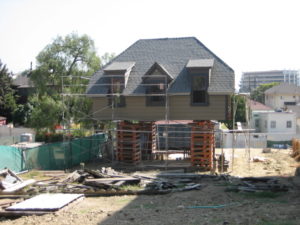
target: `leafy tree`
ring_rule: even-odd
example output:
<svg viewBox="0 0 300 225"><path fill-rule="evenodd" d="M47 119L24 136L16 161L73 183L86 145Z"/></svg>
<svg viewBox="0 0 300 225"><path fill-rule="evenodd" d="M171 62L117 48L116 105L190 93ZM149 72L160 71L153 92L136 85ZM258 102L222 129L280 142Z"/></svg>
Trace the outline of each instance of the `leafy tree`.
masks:
<svg viewBox="0 0 300 225"><path fill-rule="evenodd" d="M271 82L273 83L262 84L256 88L256 89L251 92L250 97L251 99L259 102L265 104L265 96L264 92L269 89L273 87L274 86L276 86L280 83L276 82Z"/></svg>
<svg viewBox="0 0 300 225"><path fill-rule="evenodd" d="M14 112L13 117L14 124L21 125L28 125L29 121L29 119L33 110L33 106L30 101L24 104L19 104Z"/></svg>
<svg viewBox="0 0 300 225"><path fill-rule="evenodd" d="M61 101L60 100L56 100L50 96L46 95L41 96L35 95L31 97L30 102L34 107L33 107L29 121L29 126L37 130L38 132L45 128L51 131L54 131L56 125L60 123L62 119L62 110L64 106L63 106Z"/></svg>
<svg viewBox="0 0 300 225"><path fill-rule="evenodd" d="M13 113L17 107L16 100L15 92L12 87L12 79L5 64L4 66L0 59L0 115L7 117L8 121L11 121Z"/></svg>
<svg viewBox="0 0 300 225"><path fill-rule="evenodd" d="M110 53L106 52L102 57L101 55L101 66L103 66L107 64L109 62L114 58L115 58L115 54L114 53Z"/></svg>
<svg viewBox="0 0 300 225"><path fill-rule="evenodd" d="M245 97L240 95L235 94L231 96L232 112L233 112L232 116L234 116L234 121L237 122L246 122L246 99ZM229 129L234 129L233 125L233 121L231 118L230 120L222 121L221 122L225 124Z"/></svg>
<svg viewBox="0 0 300 225"><path fill-rule="evenodd" d="M233 98L235 108L236 106L235 113L235 121L238 122L246 122L246 100L244 96L238 95L234 95Z"/></svg>
<svg viewBox="0 0 300 225"><path fill-rule="evenodd" d="M37 68L32 73L30 77L37 89L37 95L31 99L34 107L31 114L29 123L33 128L41 130L42 128L53 129L54 125L61 123L68 126L73 122L86 125L90 125L92 120L88 117L91 107L91 103L90 99L75 94L82 94L86 91L86 87L89 77L100 68L102 60L97 56L93 40L86 35L79 36L77 33L72 33L64 37L58 36L52 43L48 45L41 51L37 57ZM104 60L108 60L114 55L106 53L102 58ZM50 114L45 111L47 107L52 107ZM43 121L50 117L52 118L47 121ZM46 100L46 104L41 102Z"/></svg>
<svg viewBox="0 0 300 225"><path fill-rule="evenodd" d="M73 87L83 82L82 80L74 78L80 76L90 76L101 67L100 59L97 55L93 40L86 35L79 36L77 33L72 33L64 37L58 36L52 43L48 45L41 51L37 57L37 68L32 73L31 78L37 88L39 93L42 94L46 93L54 96L58 91L61 92L62 82L66 85L73 85Z"/></svg>

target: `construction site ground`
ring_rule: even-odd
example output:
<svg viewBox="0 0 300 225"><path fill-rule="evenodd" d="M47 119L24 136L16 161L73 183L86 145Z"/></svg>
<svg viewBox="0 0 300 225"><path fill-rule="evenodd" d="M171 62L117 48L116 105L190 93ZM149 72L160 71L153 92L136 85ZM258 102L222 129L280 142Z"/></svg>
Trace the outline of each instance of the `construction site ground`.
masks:
<svg viewBox="0 0 300 225"><path fill-rule="evenodd" d="M290 150L278 149L271 149L271 153L262 153L262 149L251 149L249 155L249 150L245 149L235 149L233 157L233 168L232 165L232 149L224 149L230 161L228 174L232 176L249 177L257 177L270 176L289 186L288 192L227 192L226 189L229 185L224 179L203 179L201 189L182 192L177 192L160 195L132 195L101 197L87 197L83 200L73 205L66 210L51 214L40 216L24 216L16 219L6 218L0 218L0 224L12 224L16 225L27 224L93 224L110 225L121 224L154 225L158 224L167 225L177 225L181 224L196 225L200 224L215 225L235 224L248 225L258 224L265 225L295 225L300 224L300 177L294 176L296 168L299 164L290 157ZM168 168L162 168L166 165L164 161L151 163L155 165L161 165L162 169L145 170L140 167L142 174L152 175L163 173L165 169L170 170L177 167L173 165L183 165L188 163L181 160L168 161ZM103 164L94 163L86 167L101 168ZM222 149L217 149L215 153L220 153ZM253 158L258 158L257 162L252 161ZM142 163L149 166L151 162Z"/></svg>

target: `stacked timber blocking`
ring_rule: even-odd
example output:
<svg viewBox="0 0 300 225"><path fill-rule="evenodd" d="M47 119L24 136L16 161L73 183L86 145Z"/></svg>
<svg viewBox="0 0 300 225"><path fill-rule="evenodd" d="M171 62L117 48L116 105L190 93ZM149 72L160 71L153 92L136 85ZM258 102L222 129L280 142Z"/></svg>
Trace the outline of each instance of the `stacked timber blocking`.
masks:
<svg viewBox="0 0 300 225"><path fill-rule="evenodd" d="M190 150L191 158L191 162L192 166L197 166L201 168L209 170L212 168L213 160L213 154L215 145L214 130L214 124L210 121L201 121L197 122L193 122L191 125L191 152Z"/></svg>
<svg viewBox="0 0 300 225"><path fill-rule="evenodd" d="M145 123L141 122L137 123L131 123L126 121L118 122L117 135L117 146L116 157L118 161L126 162L135 164L140 162L143 159L150 159L152 151L152 123Z"/></svg>

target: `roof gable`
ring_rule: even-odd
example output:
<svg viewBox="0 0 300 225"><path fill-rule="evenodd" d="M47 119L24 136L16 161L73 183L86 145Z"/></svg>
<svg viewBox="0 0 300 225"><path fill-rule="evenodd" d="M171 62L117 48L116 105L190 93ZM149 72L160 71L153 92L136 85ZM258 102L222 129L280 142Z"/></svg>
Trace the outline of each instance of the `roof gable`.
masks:
<svg viewBox="0 0 300 225"><path fill-rule="evenodd" d="M284 83L280 83L280 84L269 89L265 91L265 94L300 94L300 87L295 85L295 84Z"/></svg>
<svg viewBox="0 0 300 225"><path fill-rule="evenodd" d="M253 100L249 100L249 103L248 103L251 110L254 111L269 111L273 110L272 108L261 103Z"/></svg>
<svg viewBox="0 0 300 225"><path fill-rule="evenodd" d="M146 79L150 77L151 77L151 75L155 76L156 75L166 75L168 78L168 80L172 80L174 79L171 74L167 71L167 69L163 67L163 66L156 62L149 68L149 70L145 73L144 78L145 79Z"/></svg>

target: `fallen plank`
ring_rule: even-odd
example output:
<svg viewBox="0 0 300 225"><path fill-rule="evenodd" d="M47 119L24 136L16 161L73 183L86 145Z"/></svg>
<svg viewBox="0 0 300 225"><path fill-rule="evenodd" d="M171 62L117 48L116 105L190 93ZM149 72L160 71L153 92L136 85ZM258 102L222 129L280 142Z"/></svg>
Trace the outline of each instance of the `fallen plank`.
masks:
<svg viewBox="0 0 300 225"><path fill-rule="evenodd" d="M214 175L201 174L187 173L170 173L166 174L158 174L157 177L161 177L166 178L166 177L171 178L215 178L218 176Z"/></svg>
<svg viewBox="0 0 300 225"><path fill-rule="evenodd" d="M2 189L2 193L12 193L22 189L23 188L27 186L35 183L37 181L33 179L29 179L29 180L24 181L21 183L16 184L16 185L10 187L3 190Z"/></svg>
<svg viewBox="0 0 300 225"><path fill-rule="evenodd" d="M85 179L85 181L89 181L102 182L107 182L122 181L140 181L140 179L139 178L129 177L119 177L117 178L100 178L96 179L98 178L93 179L91 178L89 179Z"/></svg>
<svg viewBox="0 0 300 225"><path fill-rule="evenodd" d="M25 187L29 185L33 184L37 181L33 179L29 179L31 180L26 180L21 183L19 183L11 187L7 188L1 191L4 193L12 193L16 191L20 190Z"/></svg>
<svg viewBox="0 0 300 225"><path fill-rule="evenodd" d="M108 175L107 175L100 172L101 171L93 170L85 168L84 171L92 175L96 178L108 178L112 176Z"/></svg>
<svg viewBox="0 0 300 225"><path fill-rule="evenodd" d="M276 179L268 177L245 177L240 179L243 181L258 182L267 182L273 180L271 181L276 181Z"/></svg>
<svg viewBox="0 0 300 225"><path fill-rule="evenodd" d="M81 174L80 174L76 171L73 172L66 177L62 182L72 182L70 183L78 181L82 176Z"/></svg>

